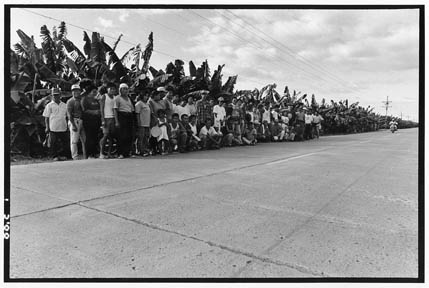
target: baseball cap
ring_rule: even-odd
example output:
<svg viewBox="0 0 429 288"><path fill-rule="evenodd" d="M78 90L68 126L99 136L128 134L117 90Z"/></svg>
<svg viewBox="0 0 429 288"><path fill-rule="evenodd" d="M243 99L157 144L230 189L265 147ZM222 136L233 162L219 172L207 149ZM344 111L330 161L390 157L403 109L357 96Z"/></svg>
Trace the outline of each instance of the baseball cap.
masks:
<svg viewBox="0 0 429 288"><path fill-rule="evenodd" d="M129 86L125 83L121 83L119 87L119 89L125 88L129 88Z"/></svg>
<svg viewBox="0 0 429 288"><path fill-rule="evenodd" d="M81 90L80 86L78 85L80 84L75 84L71 86L71 91L76 90Z"/></svg>
<svg viewBox="0 0 429 288"><path fill-rule="evenodd" d="M157 90L159 92L169 92L164 88L166 87L158 87Z"/></svg>
<svg viewBox="0 0 429 288"><path fill-rule="evenodd" d="M58 88L52 88L51 91L52 95L60 95L61 93L60 89Z"/></svg>

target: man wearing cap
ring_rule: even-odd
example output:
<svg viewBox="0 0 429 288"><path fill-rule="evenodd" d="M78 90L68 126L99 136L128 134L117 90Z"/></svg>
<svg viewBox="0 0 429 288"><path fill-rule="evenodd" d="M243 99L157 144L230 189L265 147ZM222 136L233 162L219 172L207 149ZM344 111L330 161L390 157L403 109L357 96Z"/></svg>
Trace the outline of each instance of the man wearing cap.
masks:
<svg viewBox="0 0 429 288"><path fill-rule="evenodd" d="M114 108L115 122L116 128L119 128L119 143L118 151L120 159L130 156L132 146L133 124L133 117L134 108L133 104L128 96L128 85L125 83L121 83L119 87L119 95L115 97L114 102Z"/></svg>
<svg viewBox="0 0 429 288"><path fill-rule="evenodd" d="M223 97L219 97L218 100L218 104L213 107L213 111L214 127L218 127L220 128L224 126L225 119L226 115L226 112L224 106L224 99Z"/></svg>
<svg viewBox="0 0 429 288"><path fill-rule="evenodd" d="M47 136L49 132L50 142L50 148L49 153L52 158L56 161L60 160L64 160L68 157L70 157L70 152L68 148L67 129L67 105L60 100L60 90L57 88L53 88L51 91L53 98L53 100L47 104L44 110L43 115L45 118L46 130ZM59 145L58 141L59 139L62 145Z"/></svg>
<svg viewBox="0 0 429 288"><path fill-rule="evenodd" d="M79 84L74 84L71 89L73 97L68 100L66 104L67 106L67 115L69 119L70 139L71 157L72 155L73 160L78 160L78 145L79 140L81 141L83 154L83 158L86 159L86 149L85 145L86 139L85 133L83 127L82 115L81 96L81 90Z"/></svg>

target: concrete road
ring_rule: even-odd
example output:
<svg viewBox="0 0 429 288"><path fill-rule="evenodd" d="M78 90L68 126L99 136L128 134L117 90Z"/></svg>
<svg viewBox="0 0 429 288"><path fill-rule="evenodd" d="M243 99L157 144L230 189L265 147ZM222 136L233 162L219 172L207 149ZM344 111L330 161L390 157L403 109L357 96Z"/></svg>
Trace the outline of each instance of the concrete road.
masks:
<svg viewBox="0 0 429 288"><path fill-rule="evenodd" d="M210 151L146 158L74 161L11 166L11 225L10 274L12 278L40 278L183 277L417 277L418 267L417 233L418 229L418 132L416 128L392 133L386 131L340 136L331 136L301 143L272 143Z"/></svg>

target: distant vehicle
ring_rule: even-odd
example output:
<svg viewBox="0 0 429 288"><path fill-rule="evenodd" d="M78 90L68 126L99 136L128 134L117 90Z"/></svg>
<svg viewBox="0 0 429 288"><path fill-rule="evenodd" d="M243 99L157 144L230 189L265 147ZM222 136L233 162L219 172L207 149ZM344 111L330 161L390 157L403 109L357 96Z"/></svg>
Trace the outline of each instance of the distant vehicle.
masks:
<svg viewBox="0 0 429 288"><path fill-rule="evenodd" d="M398 124L397 122L392 120L389 124L391 132L393 133L398 130L397 128Z"/></svg>

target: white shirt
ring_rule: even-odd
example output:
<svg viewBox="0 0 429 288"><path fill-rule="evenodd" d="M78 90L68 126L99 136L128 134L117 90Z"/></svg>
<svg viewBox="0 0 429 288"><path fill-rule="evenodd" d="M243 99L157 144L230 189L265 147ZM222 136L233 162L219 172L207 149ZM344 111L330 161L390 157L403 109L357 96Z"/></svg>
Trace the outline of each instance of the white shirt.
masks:
<svg viewBox="0 0 429 288"><path fill-rule="evenodd" d="M189 124L191 128L192 133L193 131L193 135L197 136L197 129L196 125L192 125L190 122Z"/></svg>
<svg viewBox="0 0 429 288"><path fill-rule="evenodd" d="M267 123L271 123L271 114L269 110L264 110L262 117L262 122L267 121Z"/></svg>
<svg viewBox="0 0 429 288"><path fill-rule="evenodd" d="M50 131L55 132L63 132L67 131L67 123L66 119L67 113L67 105L64 103L60 101L59 105L54 101L53 100L47 104L44 110L43 115L45 117L49 118L49 127Z"/></svg>
<svg viewBox="0 0 429 288"><path fill-rule="evenodd" d="M190 116L188 109L185 109L187 108L179 105L172 104L174 105L173 108L174 113L180 114L179 115L179 119L181 119L182 115L186 114L186 115Z"/></svg>
<svg viewBox="0 0 429 288"><path fill-rule="evenodd" d="M281 116L281 118L284 124L285 122L286 126L289 122L289 118L286 116Z"/></svg>
<svg viewBox="0 0 429 288"><path fill-rule="evenodd" d="M104 113L104 118L114 118L114 97L110 98L106 93L105 96Z"/></svg>
<svg viewBox="0 0 429 288"><path fill-rule="evenodd" d="M213 114L215 114L215 125L216 127L220 127L220 121L224 121L224 120L226 116L226 112L224 107L223 106L215 105L213 108Z"/></svg>
<svg viewBox="0 0 429 288"><path fill-rule="evenodd" d="M305 124L311 124L313 120L313 115L309 115L305 114Z"/></svg>
<svg viewBox="0 0 429 288"><path fill-rule="evenodd" d="M274 109L271 113L272 113L273 119L278 119L278 111L277 113Z"/></svg>
<svg viewBox="0 0 429 288"><path fill-rule="evenodd" d="M208 133L211 136L218 135L218 134L212 125L208 130L206 126L203 126L200 131L199 137L202 138L203 136L207 136Z"/></svg>

